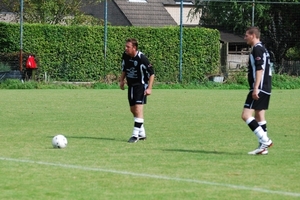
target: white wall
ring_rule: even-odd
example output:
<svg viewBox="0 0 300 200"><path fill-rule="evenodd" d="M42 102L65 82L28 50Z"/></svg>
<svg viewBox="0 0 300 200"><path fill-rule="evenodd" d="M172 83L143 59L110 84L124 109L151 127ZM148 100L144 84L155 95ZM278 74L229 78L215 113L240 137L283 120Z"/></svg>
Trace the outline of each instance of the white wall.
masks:
<svg viewBox="0 0 300 200"><path fill-rule="evenodd" d="M1 12L0 15L0 21L3 22L18 22L18 20L15 14L14 14L10 12Z"/></svg>
<svg viewBox="0 0 300 200"><path fill-rule="evenodd" d="M192 19L194 20L190 21L188 18L189 11L193 8L192 6L188 6L184 5L183 7L183 11L182 20L183 25L195 25L195 26L199 24L200 14L199 14ZM176 6L167 6L166 4L165 8L175 21L178 24L176 25L180 25L180 5Z"/></svg>
<svg viewBox="0 0 300 200"><path fill-rule="evenodd" d="M249 60L249 55L244 55L232 54L228 54L227 56L227 60L228 68L231 69L237 69L239 67L247 67Z"/></svg>

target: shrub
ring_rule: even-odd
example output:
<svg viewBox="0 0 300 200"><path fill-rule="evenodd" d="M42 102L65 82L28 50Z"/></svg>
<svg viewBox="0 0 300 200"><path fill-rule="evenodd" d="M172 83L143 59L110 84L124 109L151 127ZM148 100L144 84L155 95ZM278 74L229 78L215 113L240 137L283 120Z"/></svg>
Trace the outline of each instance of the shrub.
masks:
<svg viewBox="0 0 300 200"><path fill-rule="evenodd" d="M121 58L121 54L123 53L125 40L129 37L136 37L139 41L139 49L146 54L153 65L156 73L156 80L163 82L178 82L179 70L179 51L180 47L179 42L179 27L166 27L162 28L144 27L121 27L109 26L107 30L108 36L106 54L104 54L104 27L100 26L66 26L34 24L24 24L23 51L34 53L39 60L38 66L40 74L48 73L52 80L65 81L97 81L101 79L105 79L106 75L112 75L119 76L120 72ZM182 74L183 82L187 83L195 81L203 81L208 74L214 74L219 69L219 31L211 29L196 27L198 28L184 28L183 41ZM19 26L15 24L0 23L0 41L1 51L6 54L17 54L19 47ZM14 56L18 61L18 55Z"/></svg>

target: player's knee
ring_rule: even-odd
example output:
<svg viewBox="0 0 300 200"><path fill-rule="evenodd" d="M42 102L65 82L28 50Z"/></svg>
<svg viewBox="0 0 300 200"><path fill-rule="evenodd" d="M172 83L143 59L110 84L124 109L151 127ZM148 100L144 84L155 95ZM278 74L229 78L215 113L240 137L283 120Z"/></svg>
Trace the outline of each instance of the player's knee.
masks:
<svg viewBox="0 0 300 200"><path fill-rule="evenodd" d="M245 113L243 112L241 116L241 118L244 122L245 121L250 117Z"/></svg>

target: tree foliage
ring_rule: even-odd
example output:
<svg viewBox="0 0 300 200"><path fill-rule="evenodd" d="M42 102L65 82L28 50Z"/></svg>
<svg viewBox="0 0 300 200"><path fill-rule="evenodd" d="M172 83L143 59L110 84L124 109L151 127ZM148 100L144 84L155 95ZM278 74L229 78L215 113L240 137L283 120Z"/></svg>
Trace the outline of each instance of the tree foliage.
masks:
<svg viewBox="0 0 300 200"><path fill-rule="evenodd" d="M76 24L101 25L103 25L103 20L100 20L91 16L86 15L79 9L86 5L95 4L101 1L99 0L24 0L23 11L23 17L25 22L30 23L55 24L75 25ZM3 0L2 9L8 10L20 15L20 1Z"/></svg>
<svg viewBox="0 0 300 200"><path fill-rule="evenodd" d="M298 0L281 0L274 2L270 0L263 1L255 1L254 5L251 0L243 2L234 0L222 1L208 1L198 0L196 3L196 7L192 12L192 16L196 13L202 11L202 15L200 19L200 25L218 25L239 34L243 34L246 28L254 23L254 25L260 27L262 34L262 41L266 44L268 49L273 52L276 59L277 64L281 64L286 57L286 54L289 49L296 46L300 47L300 40L297 38L300 33L300 11L300 5ZM254 21L252 18L253 7L254 9Z"/></svg>
<svg viewBox="0 0 300 200"><path fill-rule="evenodd" d="M281 4L283 5L275 4L270 5L270 13L269 11L270 20L264 24L260 26L265 27L264 32L266 36L266 42L270 50L274 52L278 64L281 65L284 58L286 58L287 51L291 48L296 47L300 45L300 41L298 36L300 33L300 14L298 11L300 8L300 4L295 5L289 4Z"/></svg>

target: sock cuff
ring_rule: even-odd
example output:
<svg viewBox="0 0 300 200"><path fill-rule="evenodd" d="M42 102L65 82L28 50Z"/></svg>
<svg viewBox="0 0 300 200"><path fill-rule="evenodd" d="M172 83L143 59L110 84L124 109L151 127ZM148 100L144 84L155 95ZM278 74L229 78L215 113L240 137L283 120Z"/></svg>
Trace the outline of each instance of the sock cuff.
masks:
<svg viewBox="0 0 300 200"><path fill-rule="evenodd" d="M264 121L261 121L257 123L261 126L266 124L268 122Z"/></svg>
<svg viewBox="0 0 300 200"><path fill-rule="evenodd" d="M249 124L254 120L256 119L253 117L251 117L247 119L246 122L248 124Z"/></svg>
<svg viewBox="0 0 300 200"><path fill-rule="evenodd" d="M144 121L144 119L142 118L138 118L134 117L134 121L138 123L143 123Z"/></svg>

